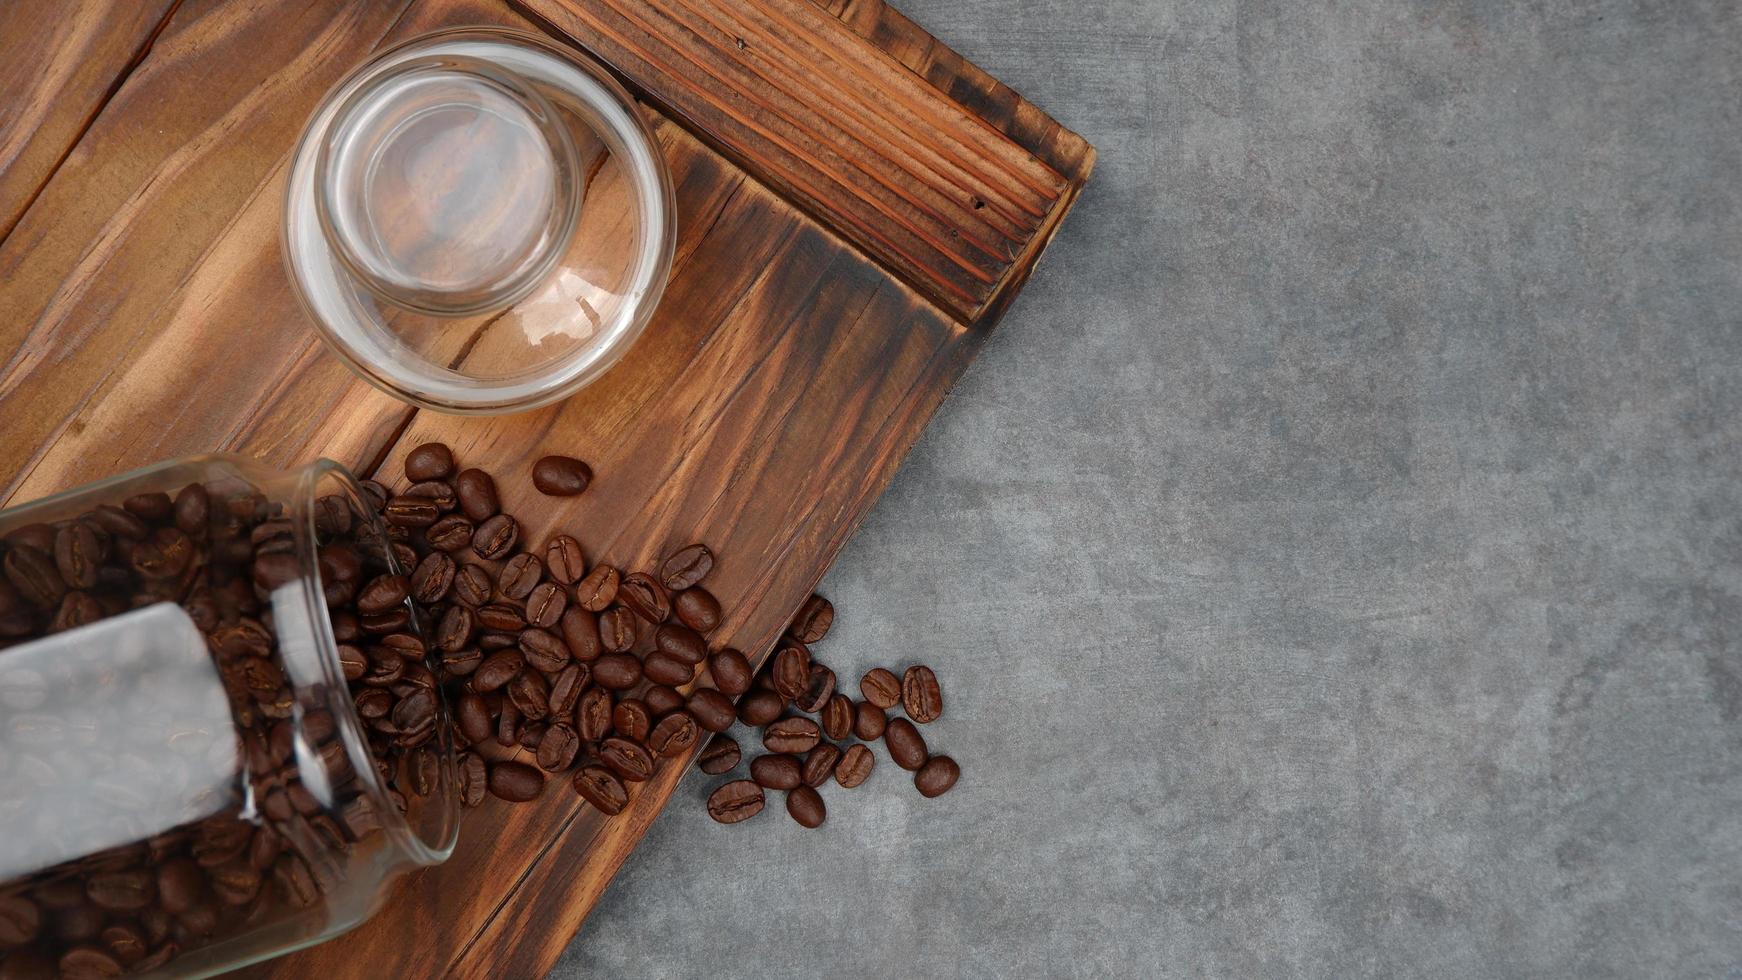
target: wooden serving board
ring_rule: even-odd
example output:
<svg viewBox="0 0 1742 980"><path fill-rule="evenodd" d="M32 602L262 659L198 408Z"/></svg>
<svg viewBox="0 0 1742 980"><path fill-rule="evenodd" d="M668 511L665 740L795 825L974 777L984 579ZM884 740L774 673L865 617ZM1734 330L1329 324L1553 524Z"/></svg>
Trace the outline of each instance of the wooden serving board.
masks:
<svg viewBox="0 0 1742 980"><path fill-rule="evenodd" d="M506 506L538 541L559 528L577 534L592 560L640 569L674 546L703 540L720 556L709 583L729 614L712 639L760 658L878 496L927 420L1026 278L1090 173L1094 149L878 0L314 0L11 0L0 8L0 504L18 503L155 460L214 450L247 452L286 466L329 455L363 474L397 475L403 450L428 439L448 442L462 461L498 472ZM503 418L465 419L412 410L354 379L305 324L283 270L276 237L287 155L307 115L333 81L379 46L447 25L500 24L547 32L600 58L641 98L676 181L679 224L673 279L653 323L626 359L602 381L557 407ZM531 976L547 971L688 767L668 764L617 819L603 819L556 779L534 805L487 804L469 813L450 863L409 877L371 921L348 936L252 971L287 977ZM515 476L552 451L589 459L599 478L583 497L543 499Z"/></svg>

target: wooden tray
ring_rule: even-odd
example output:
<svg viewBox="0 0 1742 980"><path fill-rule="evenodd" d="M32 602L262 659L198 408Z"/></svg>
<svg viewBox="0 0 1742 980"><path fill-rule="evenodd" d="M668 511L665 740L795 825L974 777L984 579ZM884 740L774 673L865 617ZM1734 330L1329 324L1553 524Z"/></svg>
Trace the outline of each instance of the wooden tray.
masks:
<svg viewBox="0 0 1742 980"><path fill-rule="evenodd" d="M449 442L463 462L503 473L504 504L538 541L558 527L578 534L592 559L641 568L671 547L701 539L720 556L709 582L729 613L713 640L761 656L878 496L928 418L1026 277L1088 177L1094 149L878 0L322 0L293 4L213 0L14 0L0 8L0 437L0 503L20 502L158 459L214 450L244 451L284 465L326 454L364 473L398 474L403 448L432 438ZM539 412L482 421L414 411L355 380L306 327L281 267L277 238L285 158L307 114L329 85L378 46L445 25L517 25L583 44L641 97L674 173L680 218L673 280L652 326L621 366L576 398ZM535 805L488 804L468 814L454 859L405 881L379 915L350 935L253 971L287 977L531 976L547 971L687 768L668 764L618 819L603 819L557 781ZM589 459L599 476L589 493L568 502L539 497L514 476L548 451Z"/></svg>

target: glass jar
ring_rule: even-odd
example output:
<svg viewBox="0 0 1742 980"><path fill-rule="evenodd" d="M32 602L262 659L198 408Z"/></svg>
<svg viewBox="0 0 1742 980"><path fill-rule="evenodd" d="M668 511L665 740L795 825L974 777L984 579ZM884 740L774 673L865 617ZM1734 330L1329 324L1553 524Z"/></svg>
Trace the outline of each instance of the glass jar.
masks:
<svg viewBox="0 0 1742 980"><path fill-rule="evenodd" d="M451 727L394 545L363 485L330 460L283 472L237 456L206 456L162 464L0 512L0 827L0 976L210 975L320 941L351 928L372 913L397 875L447 858L459 824Z"/></svg>

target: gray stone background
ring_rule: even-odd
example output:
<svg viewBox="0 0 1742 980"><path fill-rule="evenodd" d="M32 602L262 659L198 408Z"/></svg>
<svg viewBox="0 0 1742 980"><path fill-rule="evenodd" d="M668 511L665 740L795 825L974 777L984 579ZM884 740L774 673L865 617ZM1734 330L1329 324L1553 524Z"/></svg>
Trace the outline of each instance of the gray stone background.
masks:
<svg viewBox="0 0 1742 980"><path fill-rule="evenodd" d="M702 803L715 779L693 774L626 866L552 976L1742 977L1742 5L1732 0L904 0L916 20L1098 145L1096 177L1034 279L824 584L841 615L819 654L842 674L924 660L943 678L947 714L924 733L965 768L955 792L926 802L884 755L868 787L826 790L828 824L806 832L775 808L735 828L711 824Z"/></svg>

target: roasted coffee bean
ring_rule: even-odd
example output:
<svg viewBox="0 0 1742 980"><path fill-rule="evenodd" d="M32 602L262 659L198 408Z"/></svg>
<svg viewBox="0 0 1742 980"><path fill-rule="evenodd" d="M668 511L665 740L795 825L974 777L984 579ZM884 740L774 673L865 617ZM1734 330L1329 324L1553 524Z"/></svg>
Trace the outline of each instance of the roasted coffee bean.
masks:
<svg viewBox="0 0 1742 980"><path fill-rule="evenodd" d="M487 780L487 787L491 794L510 802L526 802L537 798L543 790L544 775L538 768L524 763L509 761L501 761L490 765Z"/></svg>
<svg viewBox="0 0 1742 980"><path fill-rule="evenodd" d="M457 724L461 733L470 744L479 744L485 742L494 732L494 723L485 699L477 693L465 692L456 700L455 715Z"/></svg>
<svg viewBox="0 0 1742 980"><path fill-rule="evenodd" d="M400 541L392 541L389 546L394 561L398 570L410 569L414 568L418 561L417 553L410 545Z"/></svg>
<svg viewBox="0 0 1742 980"><path fill-rule="evenodd" d="M418 689L403 697L395 704L391 714L392 721L401 733L419 732L435 724L437 704L436 696L431 689Z"/></svg>
<svg viewBox="0 0 1742 980"><path fill-rule="evenodd" d="M66 942L83 942L95 939L105 921L105 913L94 905L86 902L77 906L58 911L53 917L52 924L56 936Z"/></svg>
<svg viewBox="0 0 1742 980"><path fill-rule="evenodd" d="M212 890L222 904L233 906L245 905L255 897L261 885L261 877L258 871L244 861L233 861L208 871L208 880ZM379 826L377 821L373 826L377 830Z"/></svg>
<svg viewBox="0 0 1742 980"><path fill-rule="evenodd" d="M548 772L555 773L565 771L571 766L580 748L581 742L579 735L570 725L560 722L551 726L545 733L539 744L536 756L539 767Z"/></svg>
<svg viewBox="0 0 1742 980"><path fill-rule="evenodd" d="M343 675L348 681L355 681L362 678L369 668L369 661L363 651L355 646L343 644L338 647L340 664Z"/></svg>
<svg viewBox="0 0 1742 980"><path fill-rule="evenodd" d="M901 681L894 673L884 668L879 667L867 672L861 680L861 691L867 701L882 709L887 710L899 703L902 691Z"/></svg>
<svg viewBox="0 0 1742 980"><path fill-rule="evenodd" d="M704 729L715 733L724 732L730 728L735 718L734 706L730 699L716 690L709 688L699 688L691 693L686 703L687 709Z"/></svg>
<svg viewBox="0 0 1742 980"><path fill-rule="evenodd" d="M813 662L809 668L807 685L802 695L795 700L795 708L808 713L819 713L828 702L834 692L836 678L832 670L823 665Z"/></svg>
<svg viewBox="0 0 1742 980"><path fill-rule="evenodd" d="M585 574L584 557L580 544L575 538L567 535L557 535L550 540L545 549L545 564L551 579L560 585L568 587L581 580Z"/></svg>
<svg viewBox="0 0 1742 980"><path fill-rule="evenodd" d="M441 655L441 666L447 677L466 677L473 673L482 662L483 654L480 648L471 647L457 651L445 652Z"/></svg>
<svg viewBox="0 0 1742 980"><path fill-rule="evenodd" d="M290 552L275 552L265 553L258 551L252 567L251 577L255 585L266 592L270 592L297 579L301 574L302 568L300 560ZM347 595L348 589L338 588L333 595L341 601Z"/></svg>
<svg viewBox="0 0 1742 980"><path fill-rule="evenodd" d="M762 788L748 780L737 780L720 785L708 798L707 807L710 817L719 823L730 824L741 822L754 816L762 810L765 804L765 797Z"/></svg>
<svg viewBox="0 0 1742 980"><path fill-rule="evenodd" d="M619 702L613 710L613 729L618 735L640 742L644 742L651 727L651 716L644 702L631 698Z"/></svg>
<svg viewBox="0 0 1742 980"><path fill-rule="evenodd" d="M819 742L821 733L817 725L809 719L795 716L780 719L765 727L762 736L763 744L770 752L800 754L807 752Z"/></svg>
<svg viewBox="0 0 1742 980"><path fill-rule="evenodd" d="M806 644L813 644L823 640L832 625L834 613L832 604L820 595L813 594L806 601L795 616L788 628L788 634Z"/></svg>
<svg viewBox="0 0 1742 980"><path fill-rule="evenodd" d="M53 560L44 551L28 545L14 545L7 549L1 566L8 580L20 595L36 607L47 610L57 607L68 588Z"/></svg>
<svg viewBox="0 0 1742 980"><path fill-rule="evenodd" d="M571 457L550 454L537 460L532 468L532 479L535 487L539 492L551 496L573 496L585 492L592 479L592 473L587 464Z"/></svg>
<svg viewBox="0 0 1742 980"><path fill-rule="evenodd" d="M595 742L604 738L609 731L612 719L612 697L607 690L595 687L583 692L575 709L575 727L584 741Z"/></svg>
<svg viewBox="0 0 1742 980"><path fill-rule="evenodd" d="M906 718L898 716L888 721L883 738L892 759L901 768L911 771L918 770L926 761L927 749L924 741L912 723Z"/></svg>
<svg viewBox="0 0 1742 980"><path fill-rule="evenodd" d="M524 670L508 684L506 690L509 700L519 711L523 719L534 721L545 719L549 712L549 685L544 675L535 670Z"/></svg>
<svg viewBox="0 0 1742 980"><path fill-rule="evenodd" d="M96 599L84 592L75 591L67 593L53 616L49 628L51 632L61 632L90 624L104 617L104 611Z"/></svg>
<svg viewBox="0 0 1742 980"><path fill-rule="evenodd" d="M623 784L613 772L603 766L587 765L577 772L573 780L573 785L577 793L590 804L607 816L616 815L624 809L628 802L627 792Z"/></svg>
<svg viewBox="0 0 1742 980"><path fill-rule="evenodd" d="M110 952L91 946L78 946L69 949L60 956L57 964L61 976L67 980L92 980L120 976L127 970Z"/></svg>
<svg viewBox="0 0 1742 980"><path fill-rule="evenodd" d="M576 605L570 605L564 611L558 625L564 642L575 659L583 662L595 660L604 651L596 615Z"/></svg>
<svg viewBox="0 0 1742 980"><path fill-rule="evenodd" d="M613 606L598 615L598 631L601 644L605 650L618 653L629 650L634 645L634 625L633 614L622 606Z"/></svg>
<svg viewBox="0 0 1742 980"><path fill-rule="evenodd" d="M601 742L598 753L599 760L623 779L632 782L641 782L651 778L654 770L653 758L643 746L636 742L617 736L611 736Z"/></svg>
<svg viewBox="0 0 1742 980"><path fill-rule="evenodd" d="M525 615L528 622L537 627L548 629L557 625L567 605L567 598L560 586L550 582L545 582L535 587L527 598L525 604Z"/></svg>
<svg viewBox="0 0 1742 980"><path fill-rule="evenodd" d="M450 606L443 616L436 633L436 643L439 649L448 652L454 652L465 648L471 643L477 632L477 625L473 611L465 606Z"/></svg>
<svg viewBox="0 0 1742 980"><path fill-rule="evenodd" d="M454 471L454 460L451 450L444 444L435 442L421 444L407 454L404 464L404 471L407 479L413 482L444 479Z"/></svg>
<svg viewBox="0 0 1742 980"><path fill-rule="evenodd" d="M175 525L190 536L203 539L207 535L210 513L210 500L208 492L202 484L194 483L183 488L177 494L173 502L174 520Z"/></svg>
<svg viewBox="0 0 1742 980"><path fill-rule="evenodd" d="M836 765L834 775L838 784L845 788L856 788L867 780L874 768L875 760L873 753L865 745L856 743L847 748Z"/></svg>
<svg viewBox="0 0 1742 980"><path fill-rule="evenodd" d="M498 576L497 589L504 598L516 602L524 602L544 577L544 568L536 555L521 553L513 556L504 564Z"/></svg>
<svg viewBox="0 0 1742 980"><path fill-rule="evenodd" d="M934 798L943 794L953 787L959 778L960 772L959 766L951 757L943 755L929 757L915 773L914 782L916 787L922 795L928 798Z"/></svg>
<svg viewBox="0 0 1742 980"><path fill-rule="evenodd" d="M149 531L148 525L138 517L120 508L106 504L94 507L89 515L90 519L112 535L132 540L139 540L145 538Z"/></svg>
<svg viewBox="0 0 1742 980"><path fill-rule="evenodd" d="M388 634L406 629L410 622L410 610L402 604L386 612L362 616L359 622L365 631L377 634Z"/></svg>
<svg viewBox="0 0 1742 980"><path fill-rule="evenodd" d="M745 724L752 727L760 727L768 724L778 718L785 707L785 701L772 690L758 689L748 693L740 700L738 708L738 717Z"/></svg>
<svg viewBox="0 0 1742 980"><path fill-rule="evenodd" d="M793 789L802 784L804 780L803 765L796 755L776 753L761 756L753 759L750 765L751 778L759 785L766 788L785 791Z"/></svg>
<svg viewBox="0 0 1742 980"><path fill-rule="evenodd" d="M815 789L808 785L802 785L786 793L786 807L789 815L802 826L812 829L820 826L826 819L826 809L823 799Z"/></svg>
<svg viewBox="0 0 1742 980"><path fill-rule="evenodd" d="M553 673L562 669L570 660L569 649L559 637L545 629L530 628L519 633L518 644L528 664L544 672Z"/></svg>
<svg viewBox="0 0 1742 980"><path fill-rule="evenodd" d="M469 807L475 807L481 804L487 791L488 768L484 759L475 753L467 752L461 755L458 764L458 791L462 805Z"/></svg>
<svg viewBox="0 0 1742 980"><path fill-rule="evenodd" d="M357 596L356 605L359 611L366 615L385 613L402 605L409 594L409 582L406 576L394 574L379 576L364 586Z"/></svg>
<svg viewBox="0 0 1742 980"><path fill-rule="evenodd" d="M94 528L85 522L77 521L58 529L54 547L55 565L66 585L76 589L89 589L96 586L103 556L103 544Z"/></svg>
<svg viewBox="0 0 1742 980"><path fill-rule="evenodd" d="M523 656L518 649L509 649L496 652L485 658L476 671L472 674L470 683L473 689L481 693L501 689L521 673L524 667Z"/></svg>
<svg viewBox="0 0 1742 980"><path fill-rule="evenodd" d="M748 661L740 651L732 648L724 648L711 654L708 661L708 669L716 688L728 696L739 696L749 690L752 678L752 672Z"/></svg>
<svg viewBox="0 0 1742 980"><path fill-rule="evenodd" d="M701 754L698 766L706 774L717 775L730 771L737 766L741 758L741 749L736 740L723 734L714 735Z"/></svg>
<svg viewBox="0 0 1742 980"><path fill-rule="evenodd" d="M404 496L422 498L433 502L440 513L445 515L454 510L458 502L453 486L444 481L423 481L415 483L406 490Z"/></svg>
<svg viewBox="0 0 1742 980"><path fill-rule="evenodd" d="M516 634L527 626L521 609L516 606L504 603L492 603L479 607L476 611L476 617L480 625L487 630Z"/></svg>
<svg viewBox="0 0 1742 980"><path fill-rule="evenodd" d="M676 624L667 623L659 626L655 632L655 644L658 650L681 660L692 667L701 664L706 656L706 643L698 633L688 627Z"/></svg>
<svg viewBox="0 0 1742 980"><path fill-rule="evenodd" d="M11 547L31 547L46 554L52 555L57 529L50 525L42 523L34 523L7 531L3 540ZM105 536L110 533L98 524L98 531Z"/></svg>
<svg viewBox="0 0 1742 980"><path fill-rule="evenodd" d="M681 755L693 747L700 735L700 729L695 720L687 711L678 710L664 716L653 727L645 739L648 749L656 755L669 758Z"/></svg>
<svg viewBox="0 0 1742 980"><path fill-rule="evenodd" d="M791 702L803 696L809 686L811 661L808 651L801 645L788 643L776 652L770 672L775 691L785 700Z"/></svg>
<svg viewBox="0 0 1742 980"><path fill-rule="evenodd" d="M468 547L472 542L475 527L468 518L457 514L451 514L441 518L429 527L425 533L426 539L431 546L443 552L458 552Z"/></svg>
<svg viewBox="0 0 1742 980"><path fill-rule="evenodd" d="M482 606L490 601L492 586L489 574L483 567L473 564L468 564L458 569L454 577L453 592L455 599L462 604L472 607Z"/></svg>
<svg viewBox="0 0 1742 980"><path fill-rule="evenodd" d="M853 732L856 737L867 742L874 741L882 737L886 727L887 717L882 709L867 701L854 704Z"/></svg>
<svg viewBox="0 0 1742 980"><path fill-rule="evenodd" d="M518 522L511 516L504 514L497 514L479 524L473 534L472 549L480 557L486 559L498 559L507 556L518 541L519 531Z"/></svg>
<svg viewBox="0 0 1742 980"><path fill-rule="evenodd" d="M548 727L544 722L529 722L524 723L519 734L519 744L522 748L535 753L541 745Z"/></svg>
<svg viewBox="0 0 1742 980"><path fill-rule="evenodd" d="M425 606L432 605L445 599L453 587L456 570L455 562L447 554L437 551L428 555L418 564L410 579L411 592L414 600Z"/></svg>
<svg viewBox="0 0 1742 980"><path fill-rule="evenodd" d="M844 695L837 693L831 696L819 715L820 726L828 738L839 741L844 740L852 734L854 713L852 701Z"/></svg>
<svg viewBox="0 0 1742 980"><path fill-rule="evenodd" d="M641 662L629 654L614 653L601 656L592 663L592 674L594 682L602 687L612 690L625 690L639 683L643 675L643 668Z"/></svg>
<svg viewBox="0 0 1742 980"><path fill-rule="evenodd" d="M391 527L412 528L428 528L441 518L441 511L436 501L420 496L402 495L389 499L383 512L383 518Z"/></svg>
<svg viewBox="0 0 1742 980"><path fill-rule="evenodd" d="M549 706L551 717L559 719L570 719L583 690L590 681L590 669L586 664L571 664L560 670L552 681L549 699Z"/></svg>
<svg viewBox="0 0 1742 980"><path fill-rule="evenodd" d="M480 634L477 639L478 645L487 653L518 647L518 633L495 631L488 631Z"/></svg>
<svg viewBox="0 0 1742 980"><path fill-rule="evenodd" d="M35 940L41 927L41 911L35 903L20 895L0 896L0 948L10 948L27 945Z"/></svg>
<svg viewBox="0 0 1742 980"><path fill-rule="evenodd" d="M907 716L916 723L925 724L935 720L942 714L941 691L934 673L928 666L912 666L905 671L902 683L902 703Z"/></svg>
<svg viewBox="0 0 1742 980"><path fill-rule="evenodd" d="M460 509L473 522L480 523L496 515L500 509L494 480L480 469L464 469L455 477L453 482Z"/></svg>
<svg viewBox="0 0 1742 980"><path fill-rule="evenodd" d="M703 579L712 570L713 558L711 551L704 545L698 543L686 546L665 559L660 568L660 579L665 588L674 592L690 588Z"/></svg>
<svg viewBox="0 0 1742 980"><path fill-rule="evenodd" d="M841 757L841 751L839 747L827 741L822 741L805 755L803 762L803 780L805 784L814 788L822 786L832 776Z"/></svg>
<svg viewBox="0 0 1742 980"><path fill-rule="evenodd" d="M338 494L328 494L317 499L315 507L314 522L317 535L323 540L349 534L354 526L354 515L351 504L345 496Z"/></svg>
<svg viewBox="0 0 1742 980"><path fill-rule="evenodd" d="M620 575L617 569L608 565L597 565L575 585L575 599L583 609L595 613L602 612L616 600L620 585Z"/></svg>
<svg viewBox="0 0 1742 980"><path fill-rule="evenodd" d="M148 941L142 929L133 923L123 922L108 926L99 935L99 939L112 955L123 964L135 964L146 956L149 951Z"/></svg>
<svg viewBox="0 0 1742 980"><path fill-rule="evenodd" d="M718 624L721 617L721 608L717 599L705 589L698 586L679 591L672 598L672 609L677 618L687 626L701 633L711 632Z"/></svg>
<svg viewBox="0 0 1742 980"><path fill-rule="evenodd" d="M383 688L363 688L354 695L353 702L358 715L367 721L386 717L393 707L394 699L391 693Z"/></svg>
<svg viewBox="0 0 1742 980"><path fill-rule="evenodd" d="M664 587L647 573L637 572L623 577L618 590L618 600L638 616L650 623L660 624L670 615L669 599Z"/></svg>
<svg viewBox="0 0 1742 980"><path fill-rule="evenodd" d="M655 684L677 687L687 684L694 676L695 668L682 660L664 652L655 652L647 657L644 663L644 676Z"/></svg>
<svg viewBox="0 0 1742 980"><path fill-rule="evenodd" d="M111 912L127 912L138 911L151 903L156 895L155 876L150 872L142 870L133 870L94 875L86 879L86 893L91 902L103 910Z"/></svg>

